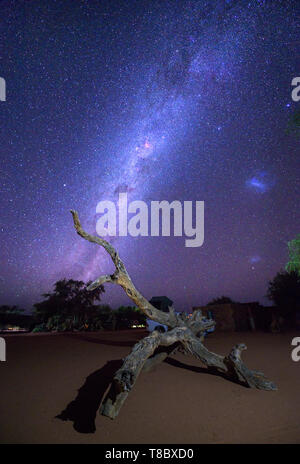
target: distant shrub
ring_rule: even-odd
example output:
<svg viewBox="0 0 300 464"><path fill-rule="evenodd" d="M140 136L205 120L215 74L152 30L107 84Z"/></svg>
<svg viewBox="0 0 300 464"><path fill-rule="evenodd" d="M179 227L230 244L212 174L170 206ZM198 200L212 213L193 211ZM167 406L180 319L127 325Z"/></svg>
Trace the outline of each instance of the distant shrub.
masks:
<svg viewBox="0 0 300 464"><path fill-rule="evenodd" d="M32 333L44 332L48 332L48 329L46 324L44 323L38 325L33 328Z"/></svg>

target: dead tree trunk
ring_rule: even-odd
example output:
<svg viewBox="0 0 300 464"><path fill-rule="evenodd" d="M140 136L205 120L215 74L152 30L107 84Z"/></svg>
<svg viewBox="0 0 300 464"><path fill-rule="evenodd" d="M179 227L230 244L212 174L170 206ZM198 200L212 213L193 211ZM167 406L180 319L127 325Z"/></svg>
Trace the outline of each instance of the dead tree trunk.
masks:
<svg viewBox="0 0 300 464"><path fill-rule="evenodd" d="M167 357L171 352L173 353L180 347L185 353L193 355L211 370L219 373L228 378L241 383L248 387L269 390L278 390L274 383L266 379L263 373L251 370L246 367L241 358L241 352L247 348L244 344L235 345L227 356L221 356L209 351L203 344L203 333L216 324L212 321L207 322L202 316L200 312L195 311L190 319L183 313L178 315L171 308L168 314L153 307L135 287L124 265L117 252L110 243L103 239L89 234L82 229L77 212L71 210L76 231L84 239L102 246L110 256L115 266L115 272L110 275L104 275L95 280L87 289L92 290L104 283L108 282L120 285L131 299L148 318L167 326L169 330L165 333L153 332L148 336L138 342L133 348L131 352L124 360L123 366L116 372L110 389L102 404L100 412L104 415L114 419L118 414L130 391L133 387L141 371L147 371ZM155 353L157 349L161 350Z"/></svg>

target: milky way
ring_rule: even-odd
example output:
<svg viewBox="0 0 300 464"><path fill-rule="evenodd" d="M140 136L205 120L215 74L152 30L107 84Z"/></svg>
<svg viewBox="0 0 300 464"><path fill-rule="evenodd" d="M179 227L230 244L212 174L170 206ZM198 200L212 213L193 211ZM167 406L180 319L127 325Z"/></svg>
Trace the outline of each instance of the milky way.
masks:
<svg viewBox="0 0 300 464"><path fill-rule="evenodd" d="M3 11L2 35L3 47L1 74L7 82L7 99L0 107L2 136L1 149L1 247L2 263L0 289L3 302L29 306L59 278L68 277L89 280L113 269L103 250L79 238L73 230L69 209L76 209L86 229L94 234L97 220L96 205L101 200L117 200L119 192L127 192L129 200L197 200L205 202L205 241L199 249L184 249L182 237L117 237L111 239L125 262L134 281L147 297L164 294L174 300L175 307L187 310L223 293L241 301L264 300L267 283L287 261L286 242L299 233L299 139L285 131L289 119L299 104L291 100L291 80L300 73L296 66L299 44L296 29L297 2L250 1L114 2L81 1L25 2L4 1L0 4ZM113 306L130 302L120 289L107 286L104 300Z"/></svg>

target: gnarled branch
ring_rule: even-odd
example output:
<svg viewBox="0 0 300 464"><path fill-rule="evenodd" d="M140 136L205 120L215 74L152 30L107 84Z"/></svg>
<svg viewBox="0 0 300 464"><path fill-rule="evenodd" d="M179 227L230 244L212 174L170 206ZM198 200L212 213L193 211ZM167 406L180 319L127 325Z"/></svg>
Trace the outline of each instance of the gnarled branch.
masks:
<svg viewBox="0 0 300 464"><path fill-rule="evenodd" d="M155 331L137 343L133 348L131 353L125 358L123 366L115 374L110 390L101 407L101 413L113 419L117 416L123 404L142 370L146 371L153 366L167 357L169 353L175 352L180 346L185 353L189 353L199 359L209 369L217 371L229 379L235 380L247 386L267 390L276 390L277 388L274 383L265 378L263 373L251 370L246 367L241 358L241 352L247 348L244 344L234 346L228 356L221 356L209 351L203 344L203 333L215 325L214 321L205 320L200 311L195 311L190 319L185 313L179 314L170 307L168 314L155 308L135 287L124 265L117 252L111 244L102 238L93 236L85 232L80 223L77 212L71 210L75 228L78 234L85 239L101 246L108 252L115 266L115 272L111 275L104 275L95 280L87 289L92 290L106 282L114 283L120 285L131 299L148 318L166 326L170 329L165 334ZM155 353L159 347L168 347L159 353Z"/></svg>
<svg viewBox="0 0 300 464"><path fill-rule="evenodd" d="M171 329L180 326L189 326L195 333L204 332L210 327L214 325L214 321L209 321L201 320L201 316L189 321L185 314L181 315L175 313L173 309L168 313L159 310L152 305L135 287L127 271L125 266L118 253L111 244L102 238L91 235L84 231L79 220L78 213L71 209L71 213L73 217L74 226L78 234L83 238L93 243L95 243L103 247L109 254L116 268L115 272L111 275L104 275L95 280L88 288L90 291L94 289L105 282L115 283L121 286L129 297L147 317L159 323L167 326Z"/></svg>
<svg viewBox="0 0 300 464"><path fill-rule="evenodd" d="M121 407L135 384L140 373L150 360L149 358L159 346L168 346L175 347L178 342L182 344L185 350L200 360L210 369L222 374L229 379L237 380L246 386L256 388L268 390L277 390L275 384L267 380L262 373L249 370L244 364L241 359L241 351L247 348L244 344L236 345L227 357L221 356L207 350L198 338L186 327L178 327L168 332L162 333L155 331L135 344L131 352L124 360L122 367L116 372L110 389L102 404L100 411L103 415L107 416L113 419L118 415ZM164 353L157 354L165 360Z"/></svg>

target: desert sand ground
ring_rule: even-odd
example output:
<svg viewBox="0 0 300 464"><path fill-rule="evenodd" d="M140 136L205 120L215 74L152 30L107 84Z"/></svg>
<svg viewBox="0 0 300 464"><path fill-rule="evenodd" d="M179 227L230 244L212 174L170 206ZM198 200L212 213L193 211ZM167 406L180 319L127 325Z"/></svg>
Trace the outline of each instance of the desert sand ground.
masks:
<svg viewBox="0 0 300 464"><path fill-rule="evenodd" d="M0 364L0 443L104 443L108 444L127 443L171 444L220 443L300 443L300 364L291 360L291 339L298 334L229 333L213 334L206 341L207 347L220 354L227 354L233 345L244 341L249 348L244 354L244 359L249 368L261 370L279 386L277 393L249 389L202 371L201 363L193 358L178 354L155 368L152 372L141 375L116 420L111 420L98 414L99 405L114 373L134 342L146 334L143 330L131 331L67 334L45 334L11 335L5 336L7 345L7 361Z"/></svg>

